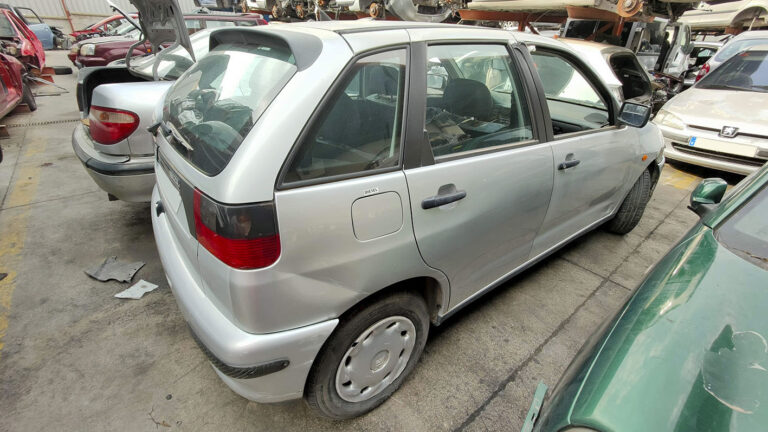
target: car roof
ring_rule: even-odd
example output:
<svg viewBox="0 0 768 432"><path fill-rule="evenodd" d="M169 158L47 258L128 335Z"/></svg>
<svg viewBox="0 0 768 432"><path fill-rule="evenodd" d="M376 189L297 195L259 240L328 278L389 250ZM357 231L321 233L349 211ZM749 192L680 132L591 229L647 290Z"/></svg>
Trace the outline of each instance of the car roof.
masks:
<svg viewBox="0 0 768 432"><path fill-rule="evenodd" d="M184 14L183 17L185 19L197 19L223 21L239 21L258 20L263 19L263 15L253 13L249 14L227 15L201 14L194 14Z"/></svg>
<svg viewBox="0 0 768 432"><path fill-rule="evenodd" d="M719 48L723 46L725 42L719 41L693 41L693 43L694 47L713 48Z"/></svg>
<svg viewBox="0 0 768 432"><path fill-rule="evenodd" d="M385 21L360 19L362 20L344 20L322 21L300 22L293 23L289 26L283 26L283 28L292 27L299 27L330 31L338 33L375 32L374 31L422 28L468 28L465 26L457 26L453 24L438 24L417 22L395 21Z"/></svg>
<svg viewBox="0 0 768 432"><path fill-rule="evenodd" d="M757 39L768 38L768 30L754 30L750 31L746 31L739 34L732 38L729 42L736 40L753 39Z"/></svg>

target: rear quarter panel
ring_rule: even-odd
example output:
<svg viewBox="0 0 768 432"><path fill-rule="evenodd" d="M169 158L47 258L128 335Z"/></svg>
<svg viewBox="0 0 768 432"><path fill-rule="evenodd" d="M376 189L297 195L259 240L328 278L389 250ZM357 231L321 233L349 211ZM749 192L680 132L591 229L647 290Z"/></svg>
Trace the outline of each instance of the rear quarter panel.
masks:
<svg viewBox="0 0 768 432"><path fill-rule="evenodd" d="M163 99L172 82L166 81L159 82L144 82L105 84L99 86L93 91L92 105L130 111L138 115L140 123L135 132L122 142L112 145L104 145L96 144L95 149L110 154L129 154L133 156L150 155L154 153L153 137L146 129L152 125L156 107Z"/></svg>

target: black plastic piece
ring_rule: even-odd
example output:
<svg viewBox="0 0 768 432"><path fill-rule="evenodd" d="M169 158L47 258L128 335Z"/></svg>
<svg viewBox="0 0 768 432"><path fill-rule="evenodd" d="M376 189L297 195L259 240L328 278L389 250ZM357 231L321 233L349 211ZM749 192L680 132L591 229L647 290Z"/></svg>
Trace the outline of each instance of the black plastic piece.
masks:
<svg viewBox="0 0 768 432"><path fill-rule="evenodd" d="M569 160L564 162L563 162L558 165L558 170L564 170L569 168L574 167L580 164L580 160Z"/></svg>
<svg viewBox="0 0 768 432"><path fill-rule="evenodd" d="M424 210L442 206L450 203L458 201L466 197L467 195L466 191L461 190L450 194L433 196L425 199L422 201L421 206Z"/></svg>
<svg viewBox="0 0 768 432"><path fill-rule="evenodd" d="M164 207L162 203L162 201L157 201L156 204L155 208L156 216L158 216L158 217L165 212Z"/></svg>
<svg viewBox="0 0 768 432"><path fill-rule="evenodd" d="M427 46L425 41L411 44L409 64L409 80L410 88L408 92L409 97L405 109L405 128L404 151L404 168L409 169L434 164L434 159L425 129L427 73L427 61L426 56Z"/></svg>
<svg viewBox="0 0 768 432"><path fill-rule="evenodd" d="M73 148L75 153L81 161L88 169L101 174L111 176L128 176L148 174L154 173L154 163L150 162L138 164L115 163L111 163L98 160L91 157L81 150L77 144L73 142Z"/></svg>
<svg viewBox="0 0 768 432"><path fill-rule="evenodd" d="M213 366L225 375L237 379L249 379L261 377L270 374L278 372L288 367L291 362L287 359L278 359L250 367L237 367L228 365L216 357L199 339L190 327L190 333L200 349L201 349Z"/></svg>
<svg viewBox="0 0 768 432"><path fill-rule="evenodd" d="M534 127L534 137L540 142L547 142L553 140L553 135L550 116L548 110L546 96L541 82L536 71L532 58L529 53L527 46L521 43L517 43L512 46L512 53L517 65L521 77L525 84L527 101L532 117L532 123Z"/></svg>

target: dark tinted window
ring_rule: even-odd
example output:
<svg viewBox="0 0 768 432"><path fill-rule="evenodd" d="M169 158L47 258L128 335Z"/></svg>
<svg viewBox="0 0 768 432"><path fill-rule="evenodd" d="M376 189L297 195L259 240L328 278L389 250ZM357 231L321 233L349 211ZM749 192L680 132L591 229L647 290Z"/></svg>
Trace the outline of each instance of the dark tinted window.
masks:
<svg viewBox="0 0 768 432"><path fill-rule="evenodd" d="M718 227L715 234L718 241L734 253L768 271L768 216L768 187L764 187L744 205L730 216L727 220Z"/></svg>
<svg viewBox="0 0 768 432"><path fill-rule="evenodd" d="M529 140L533 138L530 116L521 82L513 66L507 48L501 45L440 45L428 47L426 126L433 154L437 157Z"/></svg>
<svg viewBox="0 0 768 432"><path fill-rule="evenodd" d="M569 38L580 39L621 46L625 46L627 42L632 26L628 23L624 25L620 34L616 35L614 33L615 27L619 22L608 21L586 20L572 20L567 22L567 27L564 36Z"/></svg>
<svg viewBox="0 0 768 432"><path fill-rule="evenodd" d="M343 79L342 85L313 126L292 162L285 178L286 183L361 172L378 168L398 166L400 160L401 124L406 72L406 50L402 49L368 56L356 62Z"/></svg>

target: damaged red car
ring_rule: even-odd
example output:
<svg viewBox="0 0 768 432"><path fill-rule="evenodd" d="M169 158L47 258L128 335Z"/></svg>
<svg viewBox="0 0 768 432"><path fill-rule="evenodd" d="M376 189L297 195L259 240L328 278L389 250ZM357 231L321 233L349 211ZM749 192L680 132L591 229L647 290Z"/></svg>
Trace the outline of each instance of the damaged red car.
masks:
<svg viewBox="0 0 768 432"><path fill-rule="evenodd" d="M45 65L45 54L42 44L29 27L25 24L11 11L7 9L0 9L0 41L2 41L5 47L4 52L19 59L22 63L41 70Z"/></svg>
<svg viewBox="0 0 768 432"><path fill-rule="evenodd" d="M31 87L26 81L26 68L21 62L11 55L6 54L8 47L8 42L0 41L0 118L4 117L21 103L26 103L31 111L36 110L37 106ZM0 147L0 161L2 161L2 150Z"/></svg>

